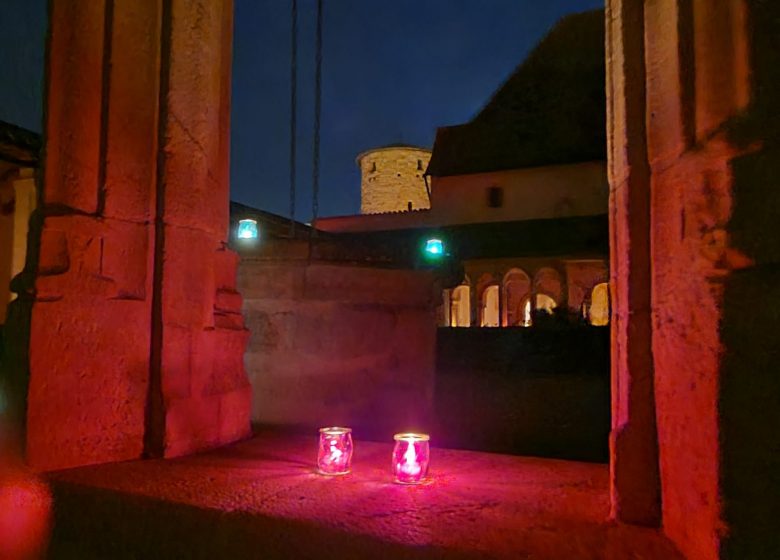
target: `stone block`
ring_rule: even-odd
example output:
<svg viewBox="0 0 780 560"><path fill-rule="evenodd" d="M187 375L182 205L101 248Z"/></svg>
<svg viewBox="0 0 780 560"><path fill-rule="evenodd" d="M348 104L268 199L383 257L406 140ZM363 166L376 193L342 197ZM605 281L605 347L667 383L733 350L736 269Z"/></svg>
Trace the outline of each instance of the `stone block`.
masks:
<svg viewBox="0 0 780 560"><path fill-rule="evenodd" d="M215 282L217 290L235 291L237 283L237 277L240 259L237 253L223 246L216 251L214 264L215 268Z"/></svg>
<svg viewBox="0 0 780 560"><path fill-rule="evenodd" d="M151 282L148 273L150 259L148 242L149 230L146 225L110 220L98 220L90 216L71 216L47 217L44 224L40 254L40 274L35 284L38 300L49 300L58 299L69 293L82 293L105 298L144 300Z"/></svg>
<svg viewBox="0 0 780 560"><path fill-rule="evenodd" d="M282 311L256 309L252 307L246 310L246 325L250 333L249 344L251 351L258 352L272 352L287 351L292 349L295 337L295 314L292 307Z"/></svg>
<svg viewBox="0 0 780 560"><path fill-rule="evenodd" d="M163 334L161 378L163 394L166 399L179 399L191 396L191 388L193 373L192 368L193 354L192 333L189 328L174 326L168 326Z"/></svg>
<svg viewBox="0 0 780 560"><path fill-rule="evenodd" d="M226 393L245 386L247 382L243 357L249 333L247 330L214 329L206 334L214 339L213 346L211 375L204 385L202 394L209 395Z"/></svg>
<svg viewBox="0 0 780 560"><path fill-rule="evenodd" d="M252 387L246 383L243 387L222 395L221 398L219 416L219 433L220 443L228 443L251 436L251 411Z"/></svg>
<svg viewBox="0 0 780 560"><path fill-rule="evenodd" d="M355 307L336 303L301 305L295 313L295 330L293 346L296 351L331 358L349 359L359 356L384 352L389 344L389 337L396 325L396 318L394 310L378 306Z"/></svg>
<svg viewBox="0 0 780 560"><path fill-rule="evenodd" d="M243 316L239 313L230 313L214 312L214 327L218 329L243 330L244 324Z"/></svg>
<svg viewBox="0 0 780 560"><path fill-rule="evenodd" d="M128 223L111 220L108 224L110 228L103 238L101 237L99 276L109 279L113 284L113 292L110 297L117 299L133 299L142 300L146 298L147 292L147 286L151 286L151 279L148 274L150 261L149 246L150 227L146 225Z"/></svg>
<svg viewBox="0 0 780 560"><path fill-rule="evenodd" d="M29 464L41 470L65 468L85 463L124 460L140 457L143 448L144 418L147 397L150 338L150 308L145 302L85 300L69 295L61 301L34 304L30 337L30 378L28 396L27 450Z"/></svg>
<svg viewBox="0 0 780 560"><path fill-rule="evenodd" d="M84 213L94 214L98 211L101 125L103 60L105 12L105 0L74 0L54 3L50 13L51 34L48 47L50 53L67 53L67 60L56 60L47 67L48 90L57 94L49 97L46 114L45 135L47 139L45 174L44 204L68 207Z"/></svg>
<svg viewBox="0 0 780 560"><path fill-rule="evenodd" d="M220 396L200 397L167 400L165 404L165 457L173 457L187 454L217 445L220 439L219 434L220 429L219 420Z"/></svg>
<svg viewBox="0 0 780 560"><path fill-rule="evenodd" d="M215 310L229 313L240 313L242 308L242 298L240 293L234 290L224 289L217 288L215 303L214 307Z"/></svg>
<svg viewBox="0 0 780 560"><path fill-rule="evenodd" d="M41 235L41 242L38 263L38 270L39 274L44 276L62 274L69 270L70 264L68 249L67 237L65 231L45 227Z"/></svg>
<svg viewBox="0 0 780 560"><path fill-rule="evenodd" d="M202 231L172 226L165 226L163 285L163 319L165 323L196 328L204 328L212 325L213 319L214 300L216 293L215 284L214 257L215 251L219 248L212 235Z"/></svg>
<svg viewBox="0 0 780 560"><path fill-rule="evenodd" d="M190 329L190 334L192 342L191 351L192 355L191 366L191 373L192 377L190 383L192 394L197 396L205 393L205 388L212 378L215 360L214 355L217 350L216 345L217 341L214 335L214 329Z"/></svg>
<svg viewBox="0 0 780 560"><path fill-rule="evenodd" d="M305 298L323 301L328 300L355 303L419 306L432 305L433 291L433 277L429 272L421 271L397 270L350 266L312 265L306 268Z"/></svg>
<svg viewBox="0 0 780 560"><path fill-rule="evenodd" d="M152 218L157 177L157 100L159 93L159 65L160 49L158 35L161 13L158 1L134 2L130 0L113 1L111 65L108 85L111 96L107 122L104 216L148 223Z"/></svg>
<svg viewBox="0 0 780 560"><path fill-rule="evenodd" d="M257 261L244 260L240 264L238 274L238 290L242 295L245 301L267 299L286 299L295 300L303 297L305 274L305 267L296 263L282 264L270 264Z"/></svg>

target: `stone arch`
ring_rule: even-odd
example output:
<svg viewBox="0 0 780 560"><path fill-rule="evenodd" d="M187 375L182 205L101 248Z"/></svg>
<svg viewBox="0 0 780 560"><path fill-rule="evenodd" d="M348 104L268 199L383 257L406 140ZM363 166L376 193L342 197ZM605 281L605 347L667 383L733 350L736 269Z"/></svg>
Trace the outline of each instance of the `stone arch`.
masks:
<svg viewBox="0 0 780 560"><path fill-rule="evenodd" d="M542 267L534 274L533 288L533 292L537 294L545 294L554 300L556 305L560 304L563 291L563 283L561 274L553 268L549 267Z"/></svg>
<svg viewBox="0 0 780 560"><path fill-rule="evenodd" d="M449 299L450 305L450 327L467 327L471 326L471 288L469 284L464 283L451 290Z"/></svg>
<svg viewBox="0 0 780 560"><path fill-rule="evenodd" d="M480 327L498 327L501 325L500 306L500 287L496 282L484 288L480 300Z"/></svg>
<svg viewBox="0 0 780 560"><path fill-rule="evenodd" d="M485 272L480 275L477 280L475 286L475 295L478 301L481 301L483 292L491 285L496 284L494 277L491 273Z"/></svg>
<svg viewBox="0 0 780 560"><path fill-rule="evenodd" d="M519 268L512 268L504 275L502 283L503 299L504 303L502 311L502 324L505 326L520 326L523 318L523 299L531 293L531 281L529 276L526 272Z"/></svg>
<svg viewBox="0 0 780 560"><path fill-rule="evenodd" d="M522 314L519 326L528 327L533 325L533 318L535 313L544 312L551 316L559 304L550 296L543 293L529 294L522 299L521 306Z"/></svg>

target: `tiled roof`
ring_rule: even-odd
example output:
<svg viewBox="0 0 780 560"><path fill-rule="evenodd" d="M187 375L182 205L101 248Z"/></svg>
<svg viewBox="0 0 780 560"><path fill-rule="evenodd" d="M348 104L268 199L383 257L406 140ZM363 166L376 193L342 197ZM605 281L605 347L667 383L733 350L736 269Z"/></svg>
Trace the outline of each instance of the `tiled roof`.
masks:
<svg viewBox="0 0 780 560"><path fill-rule="evenodd" d="M409 258L418 257L420 242L433 235L442 238L456 260L523 257L549 257L556 256L605 258L609 252L609 240L608 215L600 215L502 222L463 224L438 227L417 227L395 230L334 233L332 239L341 241L358 240L366 246L381 247L389 254Z"/></svg>
<svg viewBox="0 0 780 560"><path fill-rule="evenodd" d="M559 21L472 121L466 124L438 129L427 174L434 176L445 176L606 159L606 111L604 33L604 11L598 10L565 17Z"/></svg>
<svg viewBox="0 0 780 560"><path fill-rule="evenodd" d="M283 238L290 238L290 219L270 212L254 208L234 201L230 201L230 216L231 232L235 231L235 226L240 219L253 219L262 224L265 234L272 237ZM295 238L307 238L309 234L310 226L297 221L295 223Z"/></svg>
<svg viewBox="0 0 780 560"><path fill-rule="evenodd" d="M25 166L34 167L38 165L39 157L41 146L41 135L0 120L0 160L18 165Z"/></svg>

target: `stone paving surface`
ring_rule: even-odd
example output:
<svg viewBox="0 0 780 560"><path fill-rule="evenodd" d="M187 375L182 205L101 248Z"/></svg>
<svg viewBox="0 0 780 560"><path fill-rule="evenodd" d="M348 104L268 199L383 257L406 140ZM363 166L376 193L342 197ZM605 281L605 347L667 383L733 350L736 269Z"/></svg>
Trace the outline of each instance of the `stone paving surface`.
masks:
<svg viewBox="0 0 780 560"><path fill-rule="evenodd" d="M277 433L261 433L249 440L213 452L177 459L124 462L56 472L49 475L54 494L55 524L49 552L53 558L308 558L327 559L363 558L670 559L681 558L658 531L608 524L608 469L603 465L432 448L430 481L422 486L393 485L390 474L391 445L356 440L352 474L341 477L324 477L315 473L316 437L287 436Z"/></svg>

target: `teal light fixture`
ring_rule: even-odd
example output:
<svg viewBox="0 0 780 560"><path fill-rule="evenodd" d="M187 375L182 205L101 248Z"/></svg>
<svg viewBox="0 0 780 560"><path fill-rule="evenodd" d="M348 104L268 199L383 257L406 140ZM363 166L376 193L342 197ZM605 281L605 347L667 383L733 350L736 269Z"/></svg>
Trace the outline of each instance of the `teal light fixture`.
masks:
<svg viewBox="0 0 780 560"><path fill-rule="evenodd" d="M444 244L442 240L437 238L431 238L426 241L424 250L426 255L429 257L434 258L442 257L444 254Z"/></svg>
<svg viewBox="0 0 780 560"><path fill-rule="evenodd" d="M249 240L253 240L259 237L257 221L252 219L243 219L239 221L236 235L238 239Z"/></svg>

